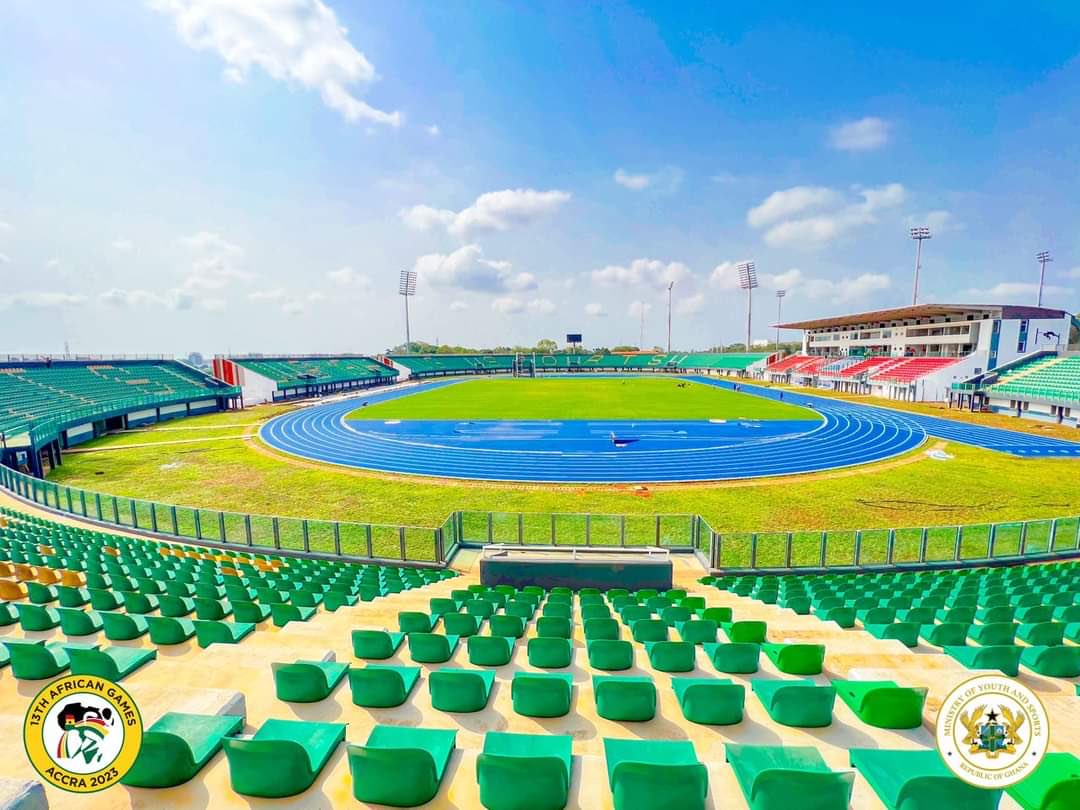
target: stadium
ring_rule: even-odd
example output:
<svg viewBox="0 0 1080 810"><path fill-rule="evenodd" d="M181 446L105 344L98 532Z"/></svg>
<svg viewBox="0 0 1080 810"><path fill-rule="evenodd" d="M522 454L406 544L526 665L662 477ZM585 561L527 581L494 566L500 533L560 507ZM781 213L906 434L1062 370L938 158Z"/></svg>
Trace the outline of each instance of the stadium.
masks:
<svg viewBox="0 0 1080 810"><path fill-rule="evenodd" d="M0 366L0 810L397 807L505 810L846 810L1075 810L1080 807L1080 319L1067 281L965 290L955 248L931 295L917 291L927 228L916 226L915 295L905 305L908 270L807 280L799 268L759 278L753 262L721 263L709 274L657 260L601 265L574 221L557 261L589 268L558 281L573 309L543 305L557 284L543 279L544 236L531 240L536 272L511 270L488 245L570 199L528 188L483 194L471 209L402 208L404 226L458 242L403 269L316 271L318 249L294 257L288 243L331 241L331 189L352 180L333 160L298 156L308 179L289 181L311 219L285 227L262 195L274 143L299 144L316 121L268 134L260 104L282 113L309 89L346 125L403 126L348 93L372 68L323 1L221 5L149 3L147 19L174 15L179 47L225 59L229 107L250 126L228 152L215 153L185 115L181 132L207 149L206 164L252 161L252 219L265 218L266 264L280 251L290 286L264 286L239 247L205 231L181 240L184 274L154 293L147 278L127 293L87 270L98 298L74 292L79 274L61 271L46 298L21 289L36 270L16 273L0 308L7 352ZM766 253L788 236L886 228L883 188L838 185L778 191L738 220ZM670 166L653 174L614 173L620 194L658 194L641 213L612 205L613 216L664 218L685 179ZM149 240L115 248L145 276L171 273ZM830 133L830 150L863 158L883 146L857 127L855 144ZM694 243L694 211L645 239ZM290 87L283 99L244 83L253 65ZM370 184L387 198L435 170L411 165L407 180ZM182 177L156 187L131 166L138 190L184 194ZM934 209L923 218L959 241L965 230ZM797 315L765 317L760 286ZM160 354L174 335L209 354ZM515 56L503 65L507 86L528 87ZM732 196L746 179L716 175L708 181ZM804 266L838 263L827 243ZM363 239L395 226L365 220ZM153 144L162 165L181 154ZM423 150L444 135L429 124ZM248 283L242 304L223 297ZM747 108L766 82L739 96Z"/></svg>

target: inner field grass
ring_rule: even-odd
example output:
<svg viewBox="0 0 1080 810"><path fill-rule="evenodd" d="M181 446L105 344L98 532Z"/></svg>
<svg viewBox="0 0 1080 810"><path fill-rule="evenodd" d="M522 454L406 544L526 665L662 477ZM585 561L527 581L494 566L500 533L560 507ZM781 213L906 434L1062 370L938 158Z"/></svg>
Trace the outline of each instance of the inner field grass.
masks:
<svg viewBox="0 0 1080 810"><path fill-rule="evenodd" d="M666 377L599 378L562 379L488 379L468 380L356 409L347 416L352 420L405 420L698 420L721 419L792 420L820 420L821 416L809 409L689 381Z"/></svg>
<svg viewBox="0 0 1080 810"><path fill-rule="evenodd" d="M1022 459L958 444L947 445L952 461L930 461L920 450L909 455L917 461L902 466L870 465L851 475L801 478L743 484L671 486L642 490L629 486L516 486L407 479L288 460L268 454L255 439L185 445L153 445L106 452L67 455L49 480L96 491L199 508L204 537L215 539L218 523L216 510L318 519L436 527L454 510L537 513L523 518L525 542L550 542L550 512L628 515L627 543L649 543L655 540L655 515L699 515L724 536L724 560L727 565L748 564L749 541L744 532L797 532L799 554L811 559L819 548L817 531L830 530L829 562L842 562L854 543L854 535L843 530L971 524L1080 515L1080 489L1075 483L1080 463L1067 459ZM281 405L235 414L205 416L161 426L199 425L211 436L219 425L256 422L282 411ZM593 519L591 541L595 544L620 542L617 521ZM377 554L396 556L400 545L395 529L375 531L372 543ZM332 530L328 523L312 523L309 540L312 550L333 550ZM407 551L418 558L430 550L431 533L419 528L406 533ZM951 556L956 533L947 529L930 533L931 554ZM517 517L496 515L493 525L496 540L516 541ZM780 554L785 537L778 534L763 538L757 559L761 565ZM685 538L686 520L672 518L662 521L662 538L673 543ZM342 548L348 553L365 554L366 538L351 528L342 531ZM560 537L584 536L584 519L572 516L557 518ZM282 547L301 548L299 521L282 521ZM475 539L486 537L486 516L469 516L465 536ZM272 543L269 520L253 520L255 543ZM985 548L985 529L963 534L964 548ZM863 552L884 545L885 531L863 535ZM898 532L908 556L920 543L918 532ZM997 550L1004 553L1017 539L999 532ZM228 539L243 529L239 519L227 518ZM1059 537L1076 530L1074 521L1059 524ZM149 525L148 507L139 506L139 525ZM180 523L191 522L190 512L181 512ZM111 499L104 498L103 510L111 513ZM122 522L130 520L123 509L118 509Z"/></svg>

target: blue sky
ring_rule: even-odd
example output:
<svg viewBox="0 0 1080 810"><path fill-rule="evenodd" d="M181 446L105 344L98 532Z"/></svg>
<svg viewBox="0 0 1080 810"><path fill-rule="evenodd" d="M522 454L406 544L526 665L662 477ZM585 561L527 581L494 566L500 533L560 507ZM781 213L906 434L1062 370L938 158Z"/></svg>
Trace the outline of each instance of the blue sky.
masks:
<svg viewBox="0 0 1080 810"><path fill-rule="evenodd" d="M421 275L413 312L413 337L474 345L521 343L581 330L590 344L637 343L643 307L648 345L666 342L666 284L675 280L674 346L689 349L742 339L745 303L733 280L736 262L754 260L763 284L755 304L755 338L772 338L776 288L786 289L785 320L909 303L914 251L907 229L927 223L934 233L924 252L923 301L1034 302L1038 250L1051 250L1046 304L1080 310L1080 59L1080 5L1046 4L910 5L885 10L847 2L808 12L803 3L748 4L747 8L661 3L366 2L335 0L159 0L87 4L73 0L11 0L0 10L0 273L6 282L0 333L5 351L101 352L380 351L404 337L397 272L414 267Z"/></svg>

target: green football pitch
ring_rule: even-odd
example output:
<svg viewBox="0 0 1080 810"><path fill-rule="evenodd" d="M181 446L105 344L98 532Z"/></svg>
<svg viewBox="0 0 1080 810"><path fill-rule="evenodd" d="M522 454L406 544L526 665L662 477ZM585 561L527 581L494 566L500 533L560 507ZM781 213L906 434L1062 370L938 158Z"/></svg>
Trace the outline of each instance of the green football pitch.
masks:
<svg viewBox="0 0 1080 810"><path fill-rule="evenodd" d="M811 410L717 387L668 377L586 378L584 379L483 379L458 382L356 409L349 414L349 419L394 420L692 420L723 419L788 420L817 420L821 417Z"/></svg>

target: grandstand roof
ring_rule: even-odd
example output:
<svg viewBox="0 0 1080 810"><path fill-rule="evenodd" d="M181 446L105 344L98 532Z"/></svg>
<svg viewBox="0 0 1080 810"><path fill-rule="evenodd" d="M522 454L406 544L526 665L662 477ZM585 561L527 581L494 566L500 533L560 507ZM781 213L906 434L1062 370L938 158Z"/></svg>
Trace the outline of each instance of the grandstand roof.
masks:
<svg viewBox="0 0 1080 810"><path fill-rule="evenodd" d="M1065 317L1069 314L1064 310L1026 306L979 304L923 304L803 321L776 324L772 326L781 328L807 330L876 322L909 320L952 315L964 315L987 312L1006 319L1025 319L1038 318L1053 319Z"/></svg>

